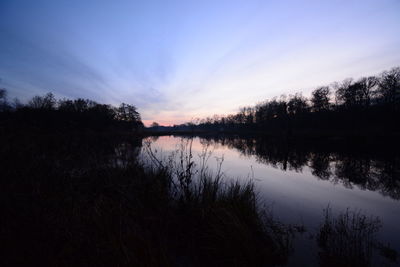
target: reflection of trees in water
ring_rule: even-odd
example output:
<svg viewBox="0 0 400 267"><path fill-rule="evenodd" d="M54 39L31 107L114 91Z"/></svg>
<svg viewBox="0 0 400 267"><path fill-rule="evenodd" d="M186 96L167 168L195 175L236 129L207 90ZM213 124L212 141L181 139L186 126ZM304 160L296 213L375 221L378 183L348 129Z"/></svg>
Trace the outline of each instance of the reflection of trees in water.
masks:
<svg viewBox="0 0 400 267"><path fill-rule="evenodd" d="M329 153L312 153L312 155L310 161L310 166L313 175L319 177L320 179L327 180L332 176L332 165L331 167L332 158Z"/></svg>
<svg viewBox="0 0 400 267"><path fill-rule="evenodd" d="M328 180L334 183L340 183L349 188L356 186L363 190L379 191L383 195L396 199L400 199L400 159L398 155L392 153L388 155L384 153L377 156L374 152L357 154L354 148L350 148L345 145L314 144L309 142L288 142L284 140L261 138L217 137L203 139L203 142L211 142L216 145L218 144L229 148L238 150L243 156L255 156L257 161L285 171L290 170L301 172L305 166L310 168L313 175L323 180Z"/></svg>
<svg viewBox="0 0 400 267"><path fill-rule="evenodd" d="M351 189L353 185L355 185L364 190L378 191L382 194L396 199L400 199L400 180L399 158L385 159L357 158L339 155L335 163L335 174L330 179L335 182L340 182Z"/></svg>

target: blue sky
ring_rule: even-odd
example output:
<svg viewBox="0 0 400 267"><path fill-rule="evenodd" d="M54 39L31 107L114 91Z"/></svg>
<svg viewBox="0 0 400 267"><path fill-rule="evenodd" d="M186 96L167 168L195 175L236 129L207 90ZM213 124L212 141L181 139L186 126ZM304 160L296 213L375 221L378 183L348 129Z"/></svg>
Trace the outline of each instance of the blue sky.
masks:
<svg viewBox="0 0 400 267"><path fill-rule="evenodd" d="M235 112L240 106L250 105L275 96L300 92L307 96L315 87L350 77L375 74L400 64L400 0L352 1L255 1L251 0L207 1L160 1L115 1L0 0L0 86L8 89L10 98L17 97L24 101L35 95L51 91L58 97L76 98L81 97L115 105L124 102L136 105L145 122L157 121L163 124L181 123L194 118Z"/></svg>

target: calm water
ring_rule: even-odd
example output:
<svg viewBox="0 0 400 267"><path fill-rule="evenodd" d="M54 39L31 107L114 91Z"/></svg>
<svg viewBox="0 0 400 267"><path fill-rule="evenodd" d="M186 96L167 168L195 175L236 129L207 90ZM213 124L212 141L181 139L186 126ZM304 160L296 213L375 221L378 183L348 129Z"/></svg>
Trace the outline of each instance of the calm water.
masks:
<svg viewBox="0 0 400 267"><path fill-rule="evenodd" d="M310 259L316 259L315 242L304 242L306 238L311 238L323 218L323 210L329 205L335 213L344 211L348 208L355 210L361 210L364 214L381 217L383 226L378 235L378 239L385 243L390 243L391 247L400 252L400 163L398 155L384 151L372 151L368 149L356 148L351 149L345 144L341 146L336 144L326 145L307 143L289 144L283 142L258 138L241 138L237 137L223 138L203 138L195 137L192 141L192 149L195 160L199 160L198 156L207 145L212 154L207 163L209 168L215 171L218 165L217 159L223 158L222 170L227 179L253 179L260 198L267 207L272 210L275 217L285 223L304 224L308 232L297 238L294 255L291 260L291 265L310 265ZM182 142L182 137L164 136L149 138L153 150L159 158L165 158L178 148Z"/></svg>

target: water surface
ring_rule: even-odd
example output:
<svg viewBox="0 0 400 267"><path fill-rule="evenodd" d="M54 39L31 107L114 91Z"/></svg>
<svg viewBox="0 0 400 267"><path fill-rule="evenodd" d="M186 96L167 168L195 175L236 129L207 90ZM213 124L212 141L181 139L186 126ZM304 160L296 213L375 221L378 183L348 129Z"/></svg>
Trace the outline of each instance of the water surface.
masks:
<svg viewBox="0 0 400 267"><path fill-rule="evenodd" d="M207 162L208 168L216 173L219 163L223 159L222 170L226 179L253 179L262 204L272 211L275 217L285 223L296 224L303 224L308 232L297 241L294 265L306 260L315 259L315 248L312 241L306 246L304 239L311 238L322 221L324 209L330 206L335 214L348 208L352 210L359 210L366 215L377 216L382 220L383 226L378 235L378 239L386 243L390 243L391 247L400 252L400 200L399 158L396 152L378 151L367 149L363 146L356 148L351 148L346 145L313 143L293 143L262 138L242 138L238 137L218 138L205 138L195 137L191 139L171 136L149 137L152 149L159 158L166 158L184 143L190 140L195 161L200 165L200 156L205 149L212 153Z"/></svg>

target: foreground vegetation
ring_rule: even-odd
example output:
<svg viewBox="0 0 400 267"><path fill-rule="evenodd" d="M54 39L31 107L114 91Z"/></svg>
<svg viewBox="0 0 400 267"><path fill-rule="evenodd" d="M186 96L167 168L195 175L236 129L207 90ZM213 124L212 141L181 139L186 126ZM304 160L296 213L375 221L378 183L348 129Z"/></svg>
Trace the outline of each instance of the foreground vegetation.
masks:
<svg viewBox="0 0 400 267"><path fill-rule="evenodd" d="M254 185L250 182L242 183L221 178L221 172L211 173L207 170L206 164L210 154L205 150L199 163L194 163L190 143L186 141L173 157L161 160L156 157L148 143L144 144L149 159L141 162L139 154L142 149L142 140L128 135L111 135L107 133L53 134L14 132L3 136L0 148L0 159L3 165L0 183L2 210L1 236L2 266L30 265L51 266L249 266L273 266L286 264L292 248L292 243L297 227L285 225L273 219L272 215L261 208ZM333 217L327 217L328 226L322 224L318 241L321 246L321 263L326 263L326 258L334 258L341 262L345 257L334 249L335 245L353 246L351 242L359 242L361 248L375 244L374 235L376 231L368 231L369 223L365 223L368 239L347 238L347 233L358 231L359 227L346 228L348 232L342 231L332 223ZM364 266L370 262L353 259L354 266ZM370 260L371 254L349 255ZM338 244L336 240L341 234L345 234ZM396 254L389 248L389 252L396 260Z"/></svg>
<svg viewBox="0 0 400 267"><path fill-rule="evenodd" d="M324 211L325 215L324 222L319 230L317 238L318 244L321 249L319 257L321 267L322 266L371 266L371 257L374 245L377 244L374 236L378 231L381 226L380 218L368 217L358 212L347 210L336 217L338 218L333 217L331 209L329 207Z"/></svg>
<svg viewBox="0 0 400 267"><path fill-rule="evenodd" d="M28 265L91 266L255 266L285 264L290 246L290 232L288 228L276 222L259 210L253 184L225 183L217 177L212 177L210 173L203 172L196 183L192 179L196 173L190 160L183 164L184 169L173 169L160 167L146 168L137 159L141 141L130 138L104 135L83 134L50 135L21 133L4 136L1 141L0 159L3 164L1 184L2 211L1 244L3 266Z"/></svg>

